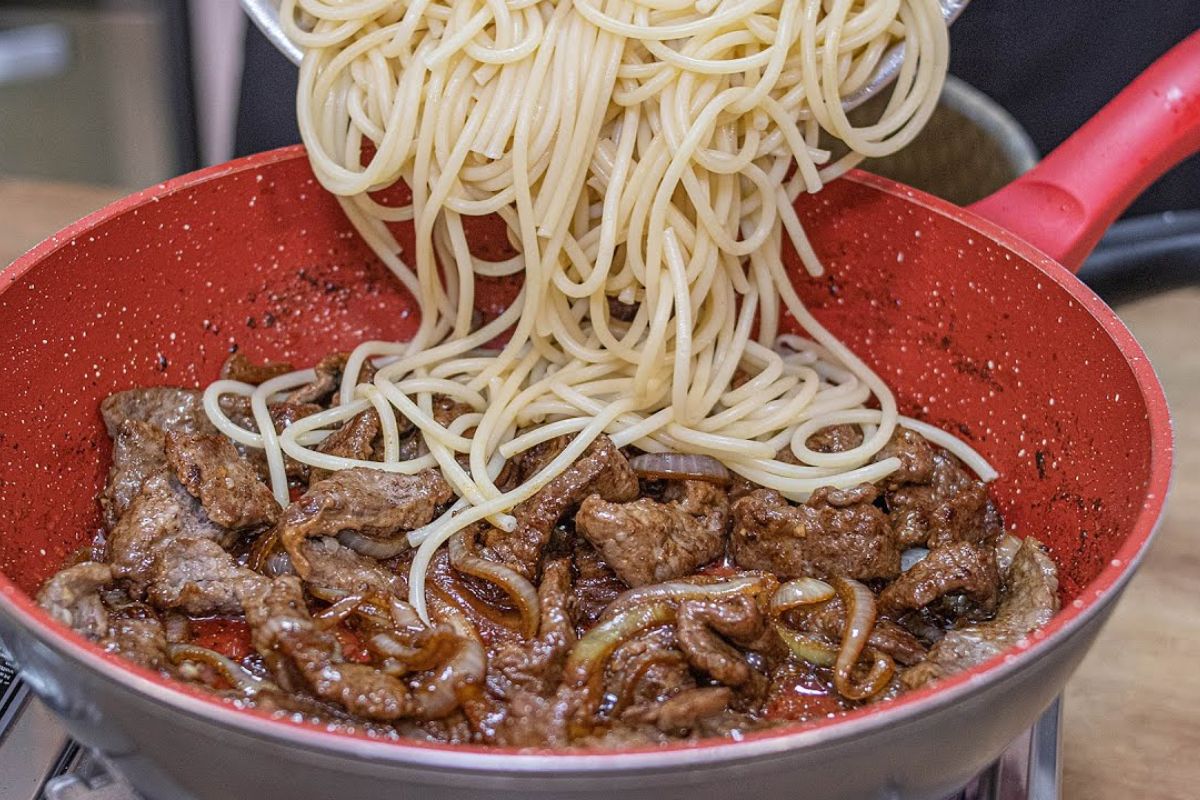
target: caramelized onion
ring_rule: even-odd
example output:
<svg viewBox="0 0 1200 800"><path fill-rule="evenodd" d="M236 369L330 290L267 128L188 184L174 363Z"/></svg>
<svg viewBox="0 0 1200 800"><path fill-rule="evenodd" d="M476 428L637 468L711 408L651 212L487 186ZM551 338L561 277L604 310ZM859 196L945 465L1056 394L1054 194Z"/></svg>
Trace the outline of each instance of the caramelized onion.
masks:
<svg viewBox="0 0 1200 800"><path fill-rule="evenodd" d="M878 658L866 680L860 685L855 683L853 673L870 637L876 618L876 598L870 590L858 581L839 577L834 579L833 585L842 601L846 615L846 621L835 667L834 684L841 695L852 700L863 700L878 692L891 677L890 671L881 683L879 674L881 666Z"/></svg>
<svg viewBox="0 0 1200 800"><path fill-rule="evenodd" d="M236 689L246 695L252 695L264 689L278 689L273 683L255 675L244 667L225 656L211 649L192 644L180 643L171 643L166 646L167 655L173 663L178 664L184 660L206 664L215 670Z"/></svg>
<svg viewBox="0 0 1200 800"><path fill-rule="evenodd" d="M697 480L728 486L731 482L731 476L727 468L712 456L666 452L664 453L644 453L630 459L629 464L639 477L651 479L680 480Z"/></svg>
<svg viewBox="0 0 1200 800"><path fill-rule="evenodd" d="M459 531L450 538L448 546L450 564L457 571L494 584L503 590L516 606L521 619L521 632L528 639L536 635L539 623L540 604L536 588L528 579L505 565L476 556L472 553L467 541L468 531Z"/></svg>
<svg viewBox="0 0 1200 800"><path fill-rule="evenodd" d="M392 539L385 540L367 536L354 531L342 531L337 537L340 543L362 555L380 560L384 560L395 557L410 548L406 537L402 535Z"/></svg>
<svg viewBox="0 0 1200 800"><path fill-rule="evenodd" d="M719 600L737 596L756 593L766 588L767 577L762 575L747 575L725 580L713 579L705 583L703 578L685 579L660 583L628 590L613 600L605 610L600 620L602 624L625 610L652 602L678 603L687 600Z"/></svg>
<svg viewBox="0 0 1200 800"><path fill-rule="evenodd" d="M669 603L660 601L644 603L618 612L602 620L577 641L568 654L563 680L578 688L591 685L601 674L606 661L616 648L642 630L649 627L674 622L677 610Z"/></svg>
<svg viewBox="0 0 1200 800"><path fill-rule="evenodd" d="M811 577L801 577L784 583L774 594L770 602L770 610L774 615L778 615L790 609L800 606L824 602L834 597L836 593L832 586L825 582Z"/></svg>
<svg viewBox="0 0 1200 800"><path fill-rule="evenodd" d="M831 667L836 663L838 652L834 646L822 637L797 632L777 622L774 627L778 635L792 653L803 660L818 666Z"/></svg>

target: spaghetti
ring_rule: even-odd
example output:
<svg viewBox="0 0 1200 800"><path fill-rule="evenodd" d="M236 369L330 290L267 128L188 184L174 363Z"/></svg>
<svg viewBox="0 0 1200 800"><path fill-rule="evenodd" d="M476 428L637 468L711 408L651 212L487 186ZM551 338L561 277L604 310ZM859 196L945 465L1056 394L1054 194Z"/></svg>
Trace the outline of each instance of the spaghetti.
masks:
<svg viewBox="0 0 1200 800"><path fill-rule="evenodd" d="M799 501L820 486L846 487L880 479L898 467L896 459L872 460L901 420L892 394L880 379L806 311L783 270L785 237L814 276L822 271L791 204L801 192L813 192L866 157L892 153L915 137L936 104L947 66L947 35L937 0L283 0L280 13L290 37L304 48L296 110L314 171L376 253L421 304L422 322L409 342L364 342L351 355L336 408L302 419L277 436L266 409L268 399L311 378L311 370L278 377L257 387L225 381L209 386L205 406L216 424L237 442L266 451L276 498L288 503L284 455L323 470L364 466L410 474L437 465L461 499L446 514L407 537L417 550L410 581L411 600L424 617L424 575L434 552L457 532L480 519L511 531L511 508L535 494L605 432L618 446L711 455L745 478ZM863 85L890 44L905 42L905 61L884 114L870 126L854 127L840 100ZM315 446L343 421L373 406L383 422L384 460L366 462L318 453ZM549 438L566 434L572 442L538 473L510 492L494 483L505 460ZM473 328L475 276L524 275L517 300L494 320ZM462 219L498 214L516 256L493 262L472 254ZM812 431L841 422L861 427L863 444L841 453L815 453L804 444ZM240 428L220 411L220 395L248 394L261 435ZM416 459L400 460L395 413L418 427L429 452ZM473 411L445 427L432 414L438 394L465 404ZM991 469L963 443L942 433L937 440L987 478ZM416 228L415 251L405 261L388 224L409 221ZM412 190L411 204L389 207L372 195L401 181ZM846 142L851 154L833 163L817 144L822 130ZM794 318L808 335L780 334L783 312ZM368 359L379 368L370 384L357 381ZM610 301L631 309L625 321L612 315ZM507 331L503 348L486 347Z"/></svg>

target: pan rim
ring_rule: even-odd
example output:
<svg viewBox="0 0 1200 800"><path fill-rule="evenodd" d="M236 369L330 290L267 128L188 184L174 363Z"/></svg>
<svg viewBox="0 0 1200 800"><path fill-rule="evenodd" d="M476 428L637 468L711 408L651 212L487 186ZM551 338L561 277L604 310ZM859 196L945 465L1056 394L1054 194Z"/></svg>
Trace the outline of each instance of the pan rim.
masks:
<svg viewBox="0 0 1200 800"><path fill-rule="evenodd" d="M636 770L669 770L731 762L843 742L946 708L1030 667L1037 658L1070 638L1115 601L1140 564L1159 529L1172 475L1173 427L1162 386L1143 350L1116 313L1069 271L1018 236L962 208L899 183L856 170L842 178L883 192L955 221L1034 266L1084 308L1123 355L1145 403L1150 437L1150 478L1144 502L1126 538L1108 565L1080 591L1079 601L1059 611L1047 627L1034 634L1026 647L1007 650L983 664L875 707L857 709L833 720L819 720L746 735L742 741L715 739L661 746L595 751L535 750L371 739L364 734L333 731L241 708L164 678L106 652L54 620L0 572L0 610L59 655L165 707L215 725L232 727L244 735L351 758L476 774L581 774ZM98 225L176 192L239 173L306 156L302 144L256 154L180 176L118 200L64 228L20 256L0 276L0 295L48 256Z"/></svg>

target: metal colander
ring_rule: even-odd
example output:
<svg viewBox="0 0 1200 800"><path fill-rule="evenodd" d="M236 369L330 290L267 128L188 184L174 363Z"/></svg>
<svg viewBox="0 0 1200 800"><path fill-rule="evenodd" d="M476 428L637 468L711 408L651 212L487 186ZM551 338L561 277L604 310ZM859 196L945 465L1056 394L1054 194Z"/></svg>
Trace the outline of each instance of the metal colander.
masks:
<svg viewBox="0 0 1200 800"><path fill-rule="evenodd" d="M938 106L925 128L911 144L891 156L863 161L861 168L912 186L960 205L965 205L989 195L1032 167L1039 160L1038 152L1029 136L1011 115L988 97L964 82L951 76L947 78ZM888 99L886 91L849 114L855 125L868 124L880 116ZM846 151L844 144L822 142L838 157Z"/></svg>

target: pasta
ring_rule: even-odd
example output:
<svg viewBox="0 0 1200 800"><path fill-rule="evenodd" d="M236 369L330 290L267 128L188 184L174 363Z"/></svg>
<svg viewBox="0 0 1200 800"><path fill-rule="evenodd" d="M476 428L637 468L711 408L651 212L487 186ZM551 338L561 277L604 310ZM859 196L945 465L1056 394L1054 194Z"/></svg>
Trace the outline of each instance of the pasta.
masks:
<svg viewBox="0 0 1200 800"><path fill-rule="evenodd" d="M412 603L424 615L424 572L434 552L456 532L479 519L511 531L511 511L574 461L603 432L619 446L713 455L734 472L798 501L822 485L845 487L880 479L899 466L896 459L872 460L901 419L887 385L806 311L783 269L782 249L790 243L814 276L822 271L791 204L801 192L814 192L865 158L894 152L915 137L936 104L948 63L947 35L937 0L283 0L285 29L304 50L296 109L314 171L376 253L420 303L422 320L410 342L365 342L352 353L337 407L275 433L265 406L270 397L311 378L311 370L282 376L257 387L225 381L209 387L205 406L219 428L243 445L266 449L276 498L288 502L283 455L326 470L362 466L408 473L437 465L461 499L449 512L408 537L417 551L410 582ZM385 461L362 462L320 454L313 448L333 427L372 406L384 421ZM888 47L903 40L906 55L885 113L871 125L854 127L840 101L865 82ZM513 491L502 492L494 482L506 458L563 433L574 439L552 462ZM474 277L518 274L525 276L518 299L494 320L474 326ZM491 262L472 253L463 219L486 215L501 217L515 255ZM842 453L815 453L804 444L809 433L834 422L859 425L863 444ZM261 435L241 429L222 414L218 400L226 393L249 395ZM429 453L400 461L394 412L417 425ZM448 396L474 410L448 427L432 416L435 395ZM822 130L848 144L851 154L833 163L818 145ZM988 478L986 462L944 433L938 440ZM386 205L376 193L402 181L412 190L409 205ZM412 222L416 252L402 254L389 224ZM379 369L371 383L358 383L359 370L370 359ZM781 334L787 313L807 335Z"/></svg>

